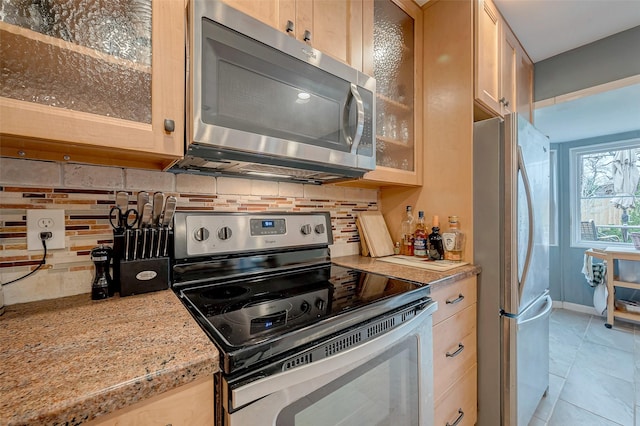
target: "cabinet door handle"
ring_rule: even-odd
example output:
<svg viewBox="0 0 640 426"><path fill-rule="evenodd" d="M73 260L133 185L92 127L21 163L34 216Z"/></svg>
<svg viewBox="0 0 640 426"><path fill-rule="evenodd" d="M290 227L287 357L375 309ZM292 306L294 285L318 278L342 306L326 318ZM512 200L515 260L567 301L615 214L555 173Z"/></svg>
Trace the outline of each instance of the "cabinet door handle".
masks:
<svg viewBox="0 0 640 426"><path fill-rule="evenodd" d="M447 422L446 425L447 426L457 426L463 418L464 417L464 413L462 409L460 407L458 410L458 414L459 414L455 421L452 423Z"/></svg>
<svg viewBox="0 0 640 426"><path fill-rule="evenodd" d="M288 20L286 26L286 32L289 33L293 32L294 30L294 23L290 20Z"/></svg>
<svg viewBox="0 0 640 426"><path fill-rule="evenodd" d="M311 32L309 30L305 30L303 35L303 39L306 43L307 42L311 41Z"/></svg>
<svg viewBox="0 0 640 426"><path fill-rule="evenodd" d="M458 297L454 299L450 299L446 300L446 304L456 304L464 300L465 297L464 296L461 292Z"/></svg>
<svg viewBox="0 0 640 426"><path fill-rule="evenodd" d="M164 119L164 128L166 132L170 133L174 131L175 131L175 124L174 120L168 119Z"/></svg>
<svg viewBox="0 0 640 426"><path fill-rule="evenodd" d="M446 352L446 357L448 357L452 358L458 356L464 349L465 348L463 344L459 342L458 347L453 353L450 352Z"/></svg>

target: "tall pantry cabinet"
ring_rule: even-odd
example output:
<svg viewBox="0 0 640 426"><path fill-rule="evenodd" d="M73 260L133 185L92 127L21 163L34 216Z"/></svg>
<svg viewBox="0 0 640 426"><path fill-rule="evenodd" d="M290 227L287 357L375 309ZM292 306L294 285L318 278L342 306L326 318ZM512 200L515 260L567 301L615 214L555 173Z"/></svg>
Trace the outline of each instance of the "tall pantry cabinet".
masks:
<svg viewBox="0 0 640 426"><path fill-rule="evenodd" d="M464 259L473 263L473 131L475 92L474 31L474 1L446 0L431 0L423 6L423 63L424 111L422 118L424 132L422 162L424 167L423 182L421 188L393 189L382 188L381 195L383 213L388 224L400 224L405 205L412 205L417 210L424 210L427 220L436 214L444 224L449 215L457 215L467 236ZM474 425L477 415L477 366L475 350L475 279L465 282L465 289L449 289L443 299L443 315L447 307L460 308L438 323L434 318L434 358L444 351L443 363L462 362L460 366L450 371L444 368L434 371L434 381L437 386L435 398L435 417L438 424ZM464 304L447 304L446 301L461 294L465 294ZM460 343L465 348L454 358L446 357L447 352L453 354Z"/></svg>

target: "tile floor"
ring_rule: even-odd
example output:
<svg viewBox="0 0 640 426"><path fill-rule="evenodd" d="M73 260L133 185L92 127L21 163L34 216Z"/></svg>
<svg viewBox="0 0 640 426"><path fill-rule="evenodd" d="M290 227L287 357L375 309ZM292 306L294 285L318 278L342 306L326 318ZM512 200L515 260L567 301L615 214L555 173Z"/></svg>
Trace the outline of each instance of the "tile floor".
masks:
<svg viewBox="0 0 640 426"><path fill-rule="evenodd" d="M640 426L640 324L635 325L631 323L616 321L613 329L604 328L604 318L563 309L553 309L550 320L550 385L547 397L542 400L529 426Z"/></svg>

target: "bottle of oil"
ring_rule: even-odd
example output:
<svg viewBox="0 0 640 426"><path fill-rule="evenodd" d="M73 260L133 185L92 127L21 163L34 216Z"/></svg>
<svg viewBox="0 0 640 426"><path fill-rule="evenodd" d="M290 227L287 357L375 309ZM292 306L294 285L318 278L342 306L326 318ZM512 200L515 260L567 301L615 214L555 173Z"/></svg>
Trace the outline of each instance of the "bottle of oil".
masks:
<svg viewBox="0 0 640 426"><path fill-rule="evenodd" d="M401 247L401 254L403 255L412 256L414 248L413 246L414 240L414 219L411 206L406 206L406 214L404 219L401 225L401 234L402 238Z"/></svg>
<svg viewBox="0 0 640 426"><path fill-rule="evenodd" d="M445 259L453 261L462 261L465 241L465 235L459 228L458 216L449 216L449 229L446 233L442 233L442 237L445 251Z"/></svg>
<svg viewBox="0 0 640 426"><path fill-rule="evenodd" d="M442 237L439 232L439 216L433 216L432 223L432 233L428 236L429 252L429 257L433 260L440 260L444 259L444 250L443 246Z"/></svg>
<svg viewBox="0 0 640 426"><path fill-rule="evenodd" d="M428 236L425 225L424 215L424 211L419 211L418 218L414 235L414 255L417 257L423 257L423 258L428 256L427 248L428 244Z"/></svg>

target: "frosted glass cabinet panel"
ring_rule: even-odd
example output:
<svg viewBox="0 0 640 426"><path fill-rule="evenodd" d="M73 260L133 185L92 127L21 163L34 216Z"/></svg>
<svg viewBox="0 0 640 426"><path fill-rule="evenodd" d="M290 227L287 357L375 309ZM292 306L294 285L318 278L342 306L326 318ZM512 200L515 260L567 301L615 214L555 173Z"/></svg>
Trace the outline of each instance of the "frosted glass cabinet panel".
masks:
<svg viewBox="0 0 640 426"><path fill-rule="evenodd" d="M378 94L376 103L377 119L377 165L409 171L414 171L414 113L414 22L412 17L390 0L374 2L374 73L376 80Z"/></svg>
<svg viewBox="0 0 640 426"><path fill-rule="evenodd" d="M413 0L375 0L373 4L373 25L372 32L373 58L373 72L376 82L376 169L366 174L363 180L379 185L395 184L405 186L418 186L422 184L422 120L415 119L422 116L422 60L422 11Z"/></svg>
<svg viewBox="0 0 640 426"><path fill-rule="evenodd" d="M3 121L0 125L1 156L164 169L183 154L184 129L185 23L185 2L175 0L56 0L0 0L0 111Z"/></svg>
<svg viewBox="0 0 640 426"><path fill-rule="evenodd" d="M2 81L0 85L0 96L57 107L151 124L151 27L152 23L151 2L147 0L122 0L118 1L98 0L73 1L37 0L1 0L0 15L0 65L2 69Z"/></svg>

